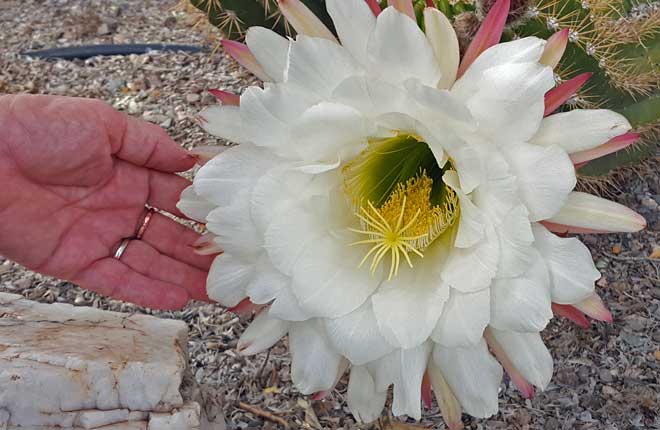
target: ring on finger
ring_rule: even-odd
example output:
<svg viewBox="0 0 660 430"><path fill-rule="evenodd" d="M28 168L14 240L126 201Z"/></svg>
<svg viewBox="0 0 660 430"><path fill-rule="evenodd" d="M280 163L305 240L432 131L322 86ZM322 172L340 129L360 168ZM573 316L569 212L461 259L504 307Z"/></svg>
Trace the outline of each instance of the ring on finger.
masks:
<svg viewBox="0 0 660 430"><path fill-rule="evenodd" d="M113 256L114 259L120 260L123 254L127 248L131 240L130 238L124 238L116 250Z"/></svg>
<svg viewBox="0 0 660 430"><path fill-rule="evenodd" d="M146 231L147 227L153 216L156 212L153 208L149 208L146 212L144 217L136 233L135 238L138 240L142 239Z"/></svg>

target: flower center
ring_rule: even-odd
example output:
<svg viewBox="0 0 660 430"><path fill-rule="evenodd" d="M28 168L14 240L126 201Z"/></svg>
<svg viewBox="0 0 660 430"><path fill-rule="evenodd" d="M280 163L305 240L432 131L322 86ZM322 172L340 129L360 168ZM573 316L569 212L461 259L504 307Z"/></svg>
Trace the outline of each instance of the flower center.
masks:
<svg viewBox="0 0 660 430"><path fill-rule="evenodd" d="M371 142L369 147L343 168L345 192L352 198L361 229L349 229L367 237L350 245L369 245L360 267L371 257L370 269L373 274L381 263L389 259L389 280L396 276L402 259L412 268L414 255L423 258L423 251L437 238L454 224L459 215L458 199L455 193L442 182L442 174L452 166L446 161L441 168L427 144L410 135L401 135L393 138Z"/></svg>

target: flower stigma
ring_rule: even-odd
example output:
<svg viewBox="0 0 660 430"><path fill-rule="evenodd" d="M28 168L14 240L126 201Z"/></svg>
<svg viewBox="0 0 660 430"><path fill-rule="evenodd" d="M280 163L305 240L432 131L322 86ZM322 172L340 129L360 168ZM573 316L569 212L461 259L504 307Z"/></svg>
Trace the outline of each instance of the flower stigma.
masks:
<svg viewBox="0 0 660 430"><path fill-rule="evenodd" d="M388 281L397 276L402 259L412 268L414 255L423 258L425 249L437 238L451 227L459 216L459 207L457 194L442 182L442 174L451 168L451 163L446 162L444 168L440 168L427 145L414 136L405 135L370 143L370 147L344 168L345 190L353 199L360 228L348 228L353 232L367 237L354 242L350 246L371 245L358 267L362 267L371 257L370 270L373 276L381 263L390 260Z"/></svg>

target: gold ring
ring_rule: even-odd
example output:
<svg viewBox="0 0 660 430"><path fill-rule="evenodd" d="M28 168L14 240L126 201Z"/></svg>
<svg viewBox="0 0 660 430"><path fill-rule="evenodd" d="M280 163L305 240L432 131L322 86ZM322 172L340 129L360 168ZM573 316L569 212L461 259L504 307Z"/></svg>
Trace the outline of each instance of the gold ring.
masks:
<svg viewBox="0 0 660 430"><path fill-rule="evenodd" d="M156 211L152 208L149 208L146 213L139 228L138 229L135 238L138 240L142 239L146 231L148 225L153 215Z"/></svg>
<svg viewBox="0 0 660 430"><path fill-rule="evenodd" d="M118 260L120 260L123 254L127 248L129 243L132 240L129 238L124 238L115 252L113 257Z"/></svg>

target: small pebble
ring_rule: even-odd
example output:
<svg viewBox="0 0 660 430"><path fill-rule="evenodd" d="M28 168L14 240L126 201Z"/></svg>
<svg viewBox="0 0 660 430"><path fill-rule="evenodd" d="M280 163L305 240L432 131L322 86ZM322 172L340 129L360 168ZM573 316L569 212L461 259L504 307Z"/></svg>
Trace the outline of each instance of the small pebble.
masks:
<svg viewBox="0 0 660 430"><path fill-rule="evenodd" d="M545 423L544 430L557 430L560 428L560 424L558 420L554 417L551 417L547 419Z"/></svg>
<svg viewBox="0 0 660 430"><path fill-rule="evenodd" d="M601 381L605 383L609 383L613 381L613 377L610 371L606 369L601 369L599 372L599 377Z"/></svg>
<svg viewBox="0 0 660 430"><path fill-rule="evenodd" d="M190 94L186 94L185 98L188 103L194 103L198 102L201 98L202 97L198 94L192 93L188 93Z"/></svg>
<svg viewBox="0 0 660 430"><path fill-rule="evenodd" d="M128 105L128 113L133 115L136 114L140 113L142 109L140 104L136 102L133 100L131 100Z"/></svg>
<svg viewBox="0 0 660 430"><path fill-rule="evenodd" d="M658 204L654 199L650 198L646 198L641 201L643 206L651 210L655 210L658 208Z"/></svg>
<svg viewBox="0 0 660 430"><path fill-rule="evenodd" d="M623 332L620 336L623 341L627 344L633 347L637 347L642 345L644 344L644 340L642 337L625 332Z"/></svg>

